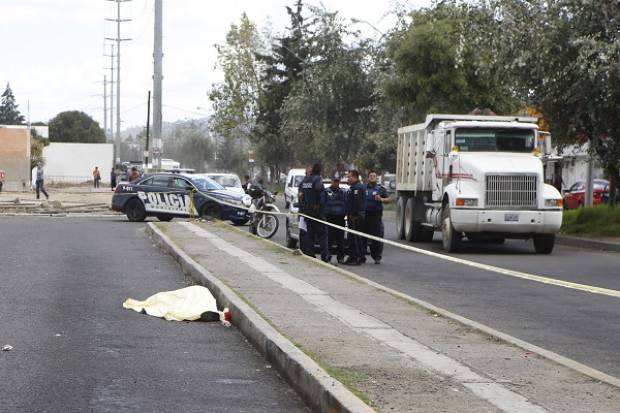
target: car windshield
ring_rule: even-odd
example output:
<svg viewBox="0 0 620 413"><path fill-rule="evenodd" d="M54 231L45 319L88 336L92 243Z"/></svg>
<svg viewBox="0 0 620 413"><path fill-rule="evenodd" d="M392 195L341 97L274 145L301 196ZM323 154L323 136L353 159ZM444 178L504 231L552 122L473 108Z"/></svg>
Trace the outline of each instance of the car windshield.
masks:
<svg viewBox="0 0 620 413"><path fill-rule="evenodd" d="M534 130L514 128L512 129L495 129L473 128L458 128L455 134L455 146L457 146L459 151L466 152L532 152L535 144L535 135Z"/></svg>
<svg viewBox="0 0 620 413"><path fill-rule="evenodd" d="M300 185L303 180L305 176L297 175L299 176L294 176L293 181L293 187L297 187Z"/></svg>
<svg viewBox="0 0 620 413"><path fill-rule="evenodd" d="M221 175L213 175L209 177L221 185L225 187L233 187L242 188L240 180L237 176Z"/></svg>
<svg viewBox="0 0 620 413"><path fill-rule="evenodd" d="M224 189L222 186L213 180L209 178L203 177L193 177L192 180L199 190L219 190Z"/></svg>

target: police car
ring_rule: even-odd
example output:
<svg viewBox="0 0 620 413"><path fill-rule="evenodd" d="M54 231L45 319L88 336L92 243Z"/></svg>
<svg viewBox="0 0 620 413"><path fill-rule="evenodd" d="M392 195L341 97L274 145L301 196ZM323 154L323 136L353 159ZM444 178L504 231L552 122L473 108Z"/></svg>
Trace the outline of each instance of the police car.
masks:
<svg viewBox="0 0 620 413"><path fill-rule="evenodd" d="M123 182L117 185L112 200L112 209L126 214L129 221L135 222L144 221L147 216L155 216L161 221L169 221L175 217L204 216L209 216L231 221L236 225L244 225L249 219L247 211L242 208L251 206L251 196L240 194L225 189L213 180L202 176L170 173L158 173L148 175L134 182L129 183Z"/></svg>

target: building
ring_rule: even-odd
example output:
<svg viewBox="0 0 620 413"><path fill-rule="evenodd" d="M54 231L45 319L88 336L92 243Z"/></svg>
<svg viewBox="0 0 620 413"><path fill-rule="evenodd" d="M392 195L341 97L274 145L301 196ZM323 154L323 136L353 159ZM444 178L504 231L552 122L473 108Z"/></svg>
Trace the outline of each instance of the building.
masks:
<svg viewBox="0 0 620 413"><path fill-rule="evenodd" d="M5 178L3 186L3 191L28 191L31 189L30 185L31 167L31 140L30 131L26 126L0 125L0 170L5 171Z"/></svg>
<svg viewBox="0 0 620 413"><path fill-rule="evenodd" d="M113 165L113 150L114 145L105 143L100 144L92 143L58 143L52 142L43 149L43 156L45 160L45 181L50 184L61 183L76 184L80 184L92 181L92 172L97 165L101 173L102 183L110 183L110 172ZM33 175L37 172L33 170Z"/></svg>

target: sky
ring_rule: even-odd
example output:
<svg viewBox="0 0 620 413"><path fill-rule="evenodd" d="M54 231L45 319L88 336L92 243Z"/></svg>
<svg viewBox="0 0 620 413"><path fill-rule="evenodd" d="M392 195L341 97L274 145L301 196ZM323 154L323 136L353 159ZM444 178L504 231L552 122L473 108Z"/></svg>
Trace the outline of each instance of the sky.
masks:
<svg viewBox="0 0 620 413"><path fill-rule="evenodd" d="M30 120L46 122L62 110L80 110L89 114L103 126L103 77L109 75L110 59L104 56L111 50L104 37L116 37L115 23L106 22L105 18L116 18L116 2L102 0L0 0L0 90L9 82L21 111L26 117L29 105ZM214 45L224 43L227 30L245 11L260 30L269 26L274 34L282 33L288 24L285 6L293 4L293 0L163 0L164 7L163 114L164 121L204 117L211 111L207 95L214 82L222 81L222 73L216 67L217 54ZM152 87L153 19L153 0L135 0L121 3L122 18L133 20L122 25L121 37L133 39L121 44L121 112L122 128L145 125L147 94ZM395 21L388 15L397 0L309 0L305 3L324 7L339 14L346 22L353 18L367 21L380 31L387 31ZM358 23L355 27L365 36L379 38L380 34L369 25ZM409 0L406 7L415 8L428 5L431 0Z"/></svg>

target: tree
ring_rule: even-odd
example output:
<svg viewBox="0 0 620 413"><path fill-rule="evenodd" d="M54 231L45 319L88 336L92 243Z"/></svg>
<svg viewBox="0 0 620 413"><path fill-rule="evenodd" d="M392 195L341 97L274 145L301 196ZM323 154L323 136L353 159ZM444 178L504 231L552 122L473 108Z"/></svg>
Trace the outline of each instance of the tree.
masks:
<svg viewBox="0 0 620 413"><path fill-rule="evenodd" d="M563 143L588 142L591 152L599 157L612 180L612 188L617 188L620 167L620 64L620 9L616 1L606 0L597 2L595 8L589 0L558 0L551 2L525 2L513 0L503 0L495 3L501 40L505 47L500 49L507 64L507 74L514 79L522 96L543 113L555 141ZM609 205L614 205L615 191L611 191L612 201Z"/></svg>
<svg viewBox="0 0 620 413"><path fill-rule="evenodd" d="M489 108L498 113L508 114L520 106L510 83L503 76L503 62L496 56L494 32L488 32L495 24L491 10L485 3L444 1L436 4L431 8L418 10L411 13L411 22L408 27L393 34L388 42L388 55L394 63L394 76L386 86L386 92L395 106L405 108L411 120L421 121L427 113L467 113L476 107Z"/></svg>
<svg viewBox="0 0 620 413"><path fill-rule="evenodd" d="M305 68L305 62L308 56L308 41L305 21L303 15L303 4L301 0L296 0L294 7L286 7L290 20L290 25L285 35L275 38L272 44L270 53L256 56L264 67L259 94L257 120L251 138L256 148L258 158L272 168L272 176L278 177L283 168L294 161L293 141L290 136L281 133L282 118L281 111L285 100L290 94L294 84L302 79Z"/></svg>
<svg viewBox="0 0 620 413"><path fill-rule="evenodd" d="M167 157L170 157L180 162L183 167L193 168L199 172L205 171L210 166L215 165L215 154L216 148L209 135L208 124L193 120L180 122L175 125L174 134L172 138L165 141L164 146L164 151Z"/></svg>
<svg viewBox="0 0 620 413"><path fill-rule="evenodd" d="M45 159L43 155L43 150L45 146L49 145L49 141L47 139L40 137L35 129L31 129L31 170L35 168L39 164L45 164Z"/></svg>
<svg viewBox="0 0 620 413"><path fill-rule="evenodd" d="M214 85L213 90L209 93L209 97L213 104L214 114L211 121L211 128L214 133L222 138L222 151L218 151L224 169L236 171L247 169L246 160L249 136L256 122L258 99L258 93L260 85L260 69L256 56L261 50L261 41L255 26L244 12L239 25L232 24L227 35L226 44L216 46L218 53L218 64L224 73L224 82Z"/></svg>
<svg viewBox="0 0 620 413"><path fill-rule="evenodd" d="M15 98L9 83L8 82L6 88L1 96L0 111L0 124L7 125L22 125L24 122L24 116L19 112L18 107L16 103Z"/></svg>
<svg viewBox="0 0 620 413"><path fill-rule="evenodd" d="M49 125L50 142L93 143L105 143L106 139L104 131L95 120L85 113L80 111L68 111L60 113L50 120Z"/></svg>
<svg viewBox="0 0 620 413"><path fill-rule="evenodd" d="M360 146L370 126L373 88L363 63L367 54L364 47L349 46L343 41L345 37L354 36L341 21L335 13L312 7L311 36L308 57L309 63L305 66L302 78L295 83L281 110L282 116L281 134L290 137L299 149L296 153L297 159L306 164L321 161L329 168L335 169L344 163L350 163L357 155Z"/></svg>

